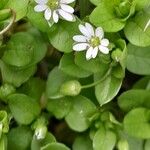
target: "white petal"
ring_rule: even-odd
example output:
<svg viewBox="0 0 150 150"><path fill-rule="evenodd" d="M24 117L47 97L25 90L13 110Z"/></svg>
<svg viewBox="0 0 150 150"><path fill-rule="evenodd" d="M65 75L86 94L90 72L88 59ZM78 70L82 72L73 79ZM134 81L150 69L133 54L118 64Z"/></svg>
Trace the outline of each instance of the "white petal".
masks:
<svg viewBox="0 0 150 150"><path fill-rule="evenodd" d="M109 40L107 39L102 39L101 41L101 45L104 46L106 46L106 48L109 44Z"/></svg>
<svg viewBox="0 0 150 150"><path fill-rule="evenodd" d="M87 41L85 36L81 35L75 35L73 38L74 41L79 42L86 42Z"/></svg>
<svg viewBox="0 0 150 150"><path fill-rule="evenodd" d="M87 44L89 43L79 43L73 46L73 50L77 51L81 51L86 50L89 45Z"/></svg>
<svg viewBox="0 0 150 150"><path fill-rule="evenodd" d="M92 56L93 48L91 47L87 50L86 55L86 59L88 60L92 58Z"/></svg>
<svg viewBox="0 0 150 150"><path fill-rule="evenodd" d="M86 27L80 24L79 27L80 32L84 35L89 38L92 36L87 30Z"/></svg>
<svg viewBox="0 0 150 150"><path fill-rule="evenodd" d="M46 20L50 20L52 13L50 9L49 8L47 9L46 10L44 14Z"/></svg>
<svg viewBox="0 0 150 150"><path fill-rule="evenodd" d="M102 28L101 27L97 27L99 28L96 28L95 35L101 39L104 37L104 32Z"/></svg>
<svg viewBox="0 0 150 150"><path fill-rule="evenodd" d="M33 0L36 2L40 4L45 4L49 1L47 0Z"/></svg>
<svg viewBox="0 0 150 150"><path fill-rule="evenodd" d="M74 20L74 16L72 14L68 13L61 9L58 10L58 11L61 16L66 20L69 21L73 21Z"/></svg>
<svg viewBox="0 0 150 150"><path fill-rule="evenodd" d="M97 56L98 52L98 47L95 47L92 52L92 58L95 58Z"/></svg>
<svg viewBox="0 0 150 150"><path fill-rule="evenodd" d="M60 0L61 3L68 4L72 3L76 0Z"/></svg>
<svg viewBox="0 0 150 150"><path fill-rule="evenodd" d="M88 32L93 36L94 36L94 29L91 24L87 23L85 23L85 26Z"/></svg>
<svg viewBox="0 0 150 150"><path fill-rule="evenodd" d="M63 10L69 13L74 13L74 10L71 6L64 4L59 5L61 6L62 10Z"/></svg>
<svg viewBox="0 0 150 150"><path fill-rule="evenodd" d="M101 45L100 44L99 49L102 53L107 54L109 53L109 49L106 47Z"/></svg>
<svg viewBox="0 0 150 150"><path fill-rule="evenodd" d="M45 5L36 5L34 8L35 11L37 12L41 12L47 9L47 6Z"/></svg>
<svg viewBox="0 0 150 150"><path fill-rule="evenodd" d="M56 11L54 9L53 14L53 19L55 23L57 23L59 19L59 17Z"/></svg>

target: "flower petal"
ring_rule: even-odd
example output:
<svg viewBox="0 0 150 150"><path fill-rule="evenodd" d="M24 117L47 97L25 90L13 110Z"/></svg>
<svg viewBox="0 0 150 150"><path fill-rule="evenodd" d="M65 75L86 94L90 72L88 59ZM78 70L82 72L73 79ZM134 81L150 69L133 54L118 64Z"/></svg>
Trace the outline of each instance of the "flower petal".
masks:
<svg viewBox="0 0 150 150"><path fill-rule="evenodd" d="M45 4L49 1L47 0L35 0L36 3L43 4Z"/></svg>
<svg viewBox="0 0 150 150"><path fill-rule="evenodd" d="M101 27L97 27L99 28L96 28L95 35L101 39L104 37L104 32L102 28Z"/></svg>
<svg viewBox="0 0 150 150"><path fill-rule="evenodd" d="M64 4L59 5L61 6L62 10L64 10L66 12L70 13L74 13L74 10L71 6Z"/></svg>
<svg viewBox="0 0 150 150"><path fill-rule="evenodd" d="M81 51L86 50L89 45L88 43L79 43L73 46L73 50L77 51Z"/></svg>
<svg viewBox="0 0 150 150"><path fill-rule="evenodd" d="M91 47L87 50L86 55L86 59L89 60L93 57L92 56L93 48Z"/></svg>
<svg viewBox="0 0 150 150"><path fill-rule="evenodd" d="M53 14L53 19L55 23L57 23L59 19L59 17L56 11L54 9Z"/></svg>
<svg viewBox="0 0 150 150"><path fill-rule="evenodd" d="M96 57L98 53L98 47L95 47L92 52L92 58L96 58Z"/></svg>
<svg viewBox="0 0 150 150"><path fill-rule="evenodd" d="M107 54L109 53L109 49L106 47L101 45L100 44L99 49L102 53Z"/></svg>
<svg viewBox="0 0 150 150"><path fill-rule="evenodd" d="M59 9L58 11L59 13L65 20L70 21L74 21L74 19L75 19L73 15L69 13L64 11L65 10Z"/></svg>
<svg viewBox="0 0 150 150"><path fill-rule="evenodd" d="M91 24L87 23L85 23L85 26L88 32L93 36L94 36L94 29Z"/></svg>
<svg viewBox="0 0 150 150"><path fill-rule="evenodd" d="M89 38L92 36L87 30L86 27L80 24L79 27L80 32L84 35Z"/></svg>
<svg viewBox="0 0 150 150"><path fill-rule="evenodd" d="M34 7L34 11L39 12L41 12L47 9L47 6L45 5L37 5Z"/></svg>
<svg viewBox="0 0 150 150"><path fill-rule="evenodd" d="M75 35L73 38L74 41L79 42L86 42L87 40L85 36L81 35Z"/></svg>
<svg viewBox="0 0 150 150"><path fill-rule="evenodd" d="M74 2L76 0L60 0L60 3L69 4Z"/></svg>
<svg viewBox="0 0 150 150"><path fill-rule="evenodd" d="M107 39L102 39L101 41L101 45L104 46L106 46L106 48L109 44L109 40Z"/></svg>
<svg viewBox="0 0 150 150"><path fill-rule="evenodd" d="M47 9L46 10L44 14L46 20L50 20L50 19L52 15L52 13L50 9L49 8Z"/></svg>

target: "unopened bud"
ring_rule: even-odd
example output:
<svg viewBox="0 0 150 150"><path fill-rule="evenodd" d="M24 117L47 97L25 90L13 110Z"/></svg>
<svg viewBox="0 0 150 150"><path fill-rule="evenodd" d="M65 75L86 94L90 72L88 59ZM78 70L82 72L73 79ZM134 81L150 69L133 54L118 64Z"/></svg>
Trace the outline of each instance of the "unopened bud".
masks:
<svg viewBox="0 0 150 150"><path fill-rule="evenodd" d="M11 85L9 84L5 84L1 86L0 89L0 98L3 99L4 99L9 95L14 93L16 89Z"/></svg>
<svg viewBox="0 0 150 150"><path fill-rule="evenodd" d="M120 62L120 61L122 57L122 52L118 47L117 49L113 51L111 55L112 59L116 62Z"/></svg>
<svg viewBox="0 0 150 150"><path fill-rule="evenodd" d="M117 145L118 149L119 150L129 150L129 145L127 140L126 139L122 139L120 140L119 141Z"/></svg>
<svg viewBox="0 0 150 150"><path fill-rule="evenodd" d="M35 131L35 135L38 141L39 140L44 139L46 137L47 131L47 127L45 126L40 126L38 127L37 127Z"/></svg>
<svg viewBox="0 0 150 150"><path fill-rule="evenodd" d="M62 85L60 88L60 93L66 96L75 96L79 95L79 94L81 91L81 84L76 80L71 80L73 81L68 81L63 84Z"/></svg>

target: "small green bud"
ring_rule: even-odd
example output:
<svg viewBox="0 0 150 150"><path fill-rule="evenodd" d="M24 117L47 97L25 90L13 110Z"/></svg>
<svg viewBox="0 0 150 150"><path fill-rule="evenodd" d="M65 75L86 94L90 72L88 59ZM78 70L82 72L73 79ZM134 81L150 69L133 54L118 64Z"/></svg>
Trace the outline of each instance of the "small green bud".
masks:
<svg viewBox="0 0 150 150"><path fill-rule="evenodd" d="M2 133L7 133L9 130L9 121L8 116L6 111L0 111L0 137Z"/></svg>
<svg viewBox="0 0 150 150"><path fill-rule="evenodd" d="M123 139L119 140L118 145L117 143L118 150L129 150L129 145L126 139Z"/></svg>
<svg viewBox="0 0 150 150"><path fill-rule="evenodd" d="M70 80L72 81L68 81L63 84L62 85L60 88L60 93L66 96L75 96L79 95L79 94L81 91L81 84L76 80Z"/></svg>
<svg viewBox="0 0 150 150"><path fill-rule="evenodd" d="M35 131L35 135L38 141L39 140L44 139L46 137L47 131L47 127L42 125L40 126L38 126Z"/></svg>
<svg viewBox="0 0 150 150"><path fill-rule="evenodd" d="M15 87L9 84L6 84L6 83L0 87L0 97L1 99L5 99L8 95L12 94L17 90L14 88Z"/></svg>
<svg viewBox="0 0 150 150"><path fill-rule="evenodd" d="M118 48L112 52L111 57L115 62L120 62L120 61L122 57L122 51Z"/></svg>

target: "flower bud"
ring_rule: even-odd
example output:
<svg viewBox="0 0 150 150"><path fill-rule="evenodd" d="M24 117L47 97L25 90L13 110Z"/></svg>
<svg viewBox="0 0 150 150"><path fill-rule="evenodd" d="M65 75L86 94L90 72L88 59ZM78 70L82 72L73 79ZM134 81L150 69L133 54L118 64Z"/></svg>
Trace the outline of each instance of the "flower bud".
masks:
<svg viewBox="0 0 150 150"><path fill-rule="evenodd" d="M81 91L81 84L76 80L70 80L72 81L68 81L63 84L62 85L60 88L60 93L66 96L77 96Z"/></svg>
<svg viewBox="0 0 150 150"><path fill-rule="evenodd" d="M127 140L123 139L122 139L120 140L119 141L117 145L118 149L119 150L129 150L129 145Z"/></svg>
<svg viewBox="0 0 150 150"><path fill-rule="evenodd" d="M122 57L122 51L118 48L112 52L111 57L115 62L120 62L120 61Z"/></svg>
<svg viewBox="0 0 150 150"><path fill-rule="evenodd" d="M8 116L6 111L0 111L0 135L1 137L2 133L7 133L9 129L9 123Z"/></svg>
<svg viewBox="0 0 150 150"><path fill-rule="evenodd" d="M10 84L5 83L5 84L0 87L0 98L3 99L7 97L9 95L15 92L17 90Z"/></svg>
<svg viewBox="0 0 150 150"><path fill-rule="evenodd" d="M39 140L44 139L46 137L47 131L47 127L45 126L38 126L35 131L35 135L38 141Z"/></svg>

